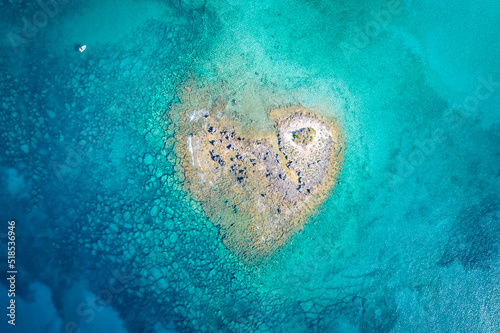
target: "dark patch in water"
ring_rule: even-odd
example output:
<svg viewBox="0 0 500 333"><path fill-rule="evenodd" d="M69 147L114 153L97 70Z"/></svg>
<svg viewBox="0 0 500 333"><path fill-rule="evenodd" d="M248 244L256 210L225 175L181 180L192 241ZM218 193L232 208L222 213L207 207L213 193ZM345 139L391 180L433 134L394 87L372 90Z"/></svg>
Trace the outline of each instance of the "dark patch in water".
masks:
<svg viewBox="0 0 500 333"><path fill-rule="evenodd" d="M453 262L458 261L468 270L477 268L486 269L490 268L490 262L498 253L500 242L500 230L499 207L497 198L491 198L484 201L482 206L478 207L473 207L456 226L446 246L445 252L438 264L445 267L450 266Z"/></svg>

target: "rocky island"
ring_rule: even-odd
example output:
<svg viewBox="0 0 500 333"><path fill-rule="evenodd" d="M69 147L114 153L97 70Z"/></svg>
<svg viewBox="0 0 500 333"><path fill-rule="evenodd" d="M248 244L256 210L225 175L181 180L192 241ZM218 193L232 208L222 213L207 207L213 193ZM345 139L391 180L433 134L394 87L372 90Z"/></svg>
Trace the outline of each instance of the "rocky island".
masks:
<svg viewBox="0 0 500 333"><path fill-rule="evenodd" d="M176 153L180 158L184 175L184 185L189 194L202 205L205 214L211 222L218 226L224 244L242 259L251 262L267 257L287 241L294 232L301 229L308 214L322 202L331 190L340 171L343 159L343 144L341 131L334 121L319 116L300 106L289 106L268 110L268 116L274 123L274 130L260 136L250 135L241 128L241 124L224 114L226 107L232 101L206 94L204 99L199 97L203 94L194 87L187 87L179 97L180 102L171 105L170 113L179 117L180 129L177 135Z"/></svg>

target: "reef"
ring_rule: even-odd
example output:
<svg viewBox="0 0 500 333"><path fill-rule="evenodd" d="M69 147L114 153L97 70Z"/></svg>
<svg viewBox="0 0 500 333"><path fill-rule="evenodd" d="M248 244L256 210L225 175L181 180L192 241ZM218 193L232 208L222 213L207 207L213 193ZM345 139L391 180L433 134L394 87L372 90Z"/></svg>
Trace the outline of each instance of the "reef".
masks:
<svg viewBox="0 0 500 333"><path fill-rule="evenodd" d="M184 174L184 187L191 196L200 203L205 214L211 222L218 226L223 243L239 257L248 262L254 262L268 257L288 241L293 234L302 228L308 215L321 204L331 191L340 172L343 160L343 136L335 120L322 117L299 105L281 107L268 110L267 117L274 122L274 130L255 134L226 112L227 106L236 102L223 92L203 89L194 84L187 84L178 95L178 101L170 105L170 115L177 115L178 129L175 134L177 143L175 148Z"/></svg>

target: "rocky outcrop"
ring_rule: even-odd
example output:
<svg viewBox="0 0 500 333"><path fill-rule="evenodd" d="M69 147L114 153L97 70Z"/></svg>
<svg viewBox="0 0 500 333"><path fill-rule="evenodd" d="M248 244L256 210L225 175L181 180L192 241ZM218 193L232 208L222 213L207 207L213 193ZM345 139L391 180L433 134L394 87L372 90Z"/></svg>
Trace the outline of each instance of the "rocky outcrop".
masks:
<svg viewBox="0 0 500 333"><path fill-rule="evenodd" d="M225 245L244 260L252 262L268 256L290 239L291 235L302 227L308 214L321 203L332 188L342 164L342 138L340 130L332 120L324 119L299 106L270 110L268 115L275 123L274 132L267 133L259 138L245 136L241 126L223 113L229 100L224 101L223 97L209 98L197 105L203 92L196 86L190 86L179 99L181 101L171 106L170 114L187 115L184 119L180 119L181 129L178 134L176 149L181 161L185 181L184 186L190 195L202 204L205 214L211 222L220 227L221 236Z"/></svg>

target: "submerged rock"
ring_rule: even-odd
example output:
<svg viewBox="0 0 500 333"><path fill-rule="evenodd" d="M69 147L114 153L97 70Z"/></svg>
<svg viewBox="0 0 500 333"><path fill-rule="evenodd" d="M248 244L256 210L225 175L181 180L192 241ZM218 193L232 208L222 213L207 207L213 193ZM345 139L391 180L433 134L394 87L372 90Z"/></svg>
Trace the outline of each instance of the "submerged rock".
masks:
<svg viewBox="0 0 500 333"><path fill-rule="evenodd" d="M158 214L158 206L153 206L150 211L150 214L152 217L156 217Z"/></svg>
<svg viewBox="0 0 500 333"><path fill-rule="evenodd" d="M170 239L170 243L172 243L172 244L177 242L178 238L178 236L176 232L172 232L169 239Z"/></svg>
<svg viewBox="0 0 500 333"><path fill-rule="evenodd" d="M144 163L147 165L149 165L153 163L153 158L150 154L146 154L144 157Z"/></svg>
<svg viewBox="0 0 500 333"><path fill-rule="evenodd" d="M24 144L20 146L20 148L24 153L28 154L29 152L29 146L28 144Z"/></svg>

